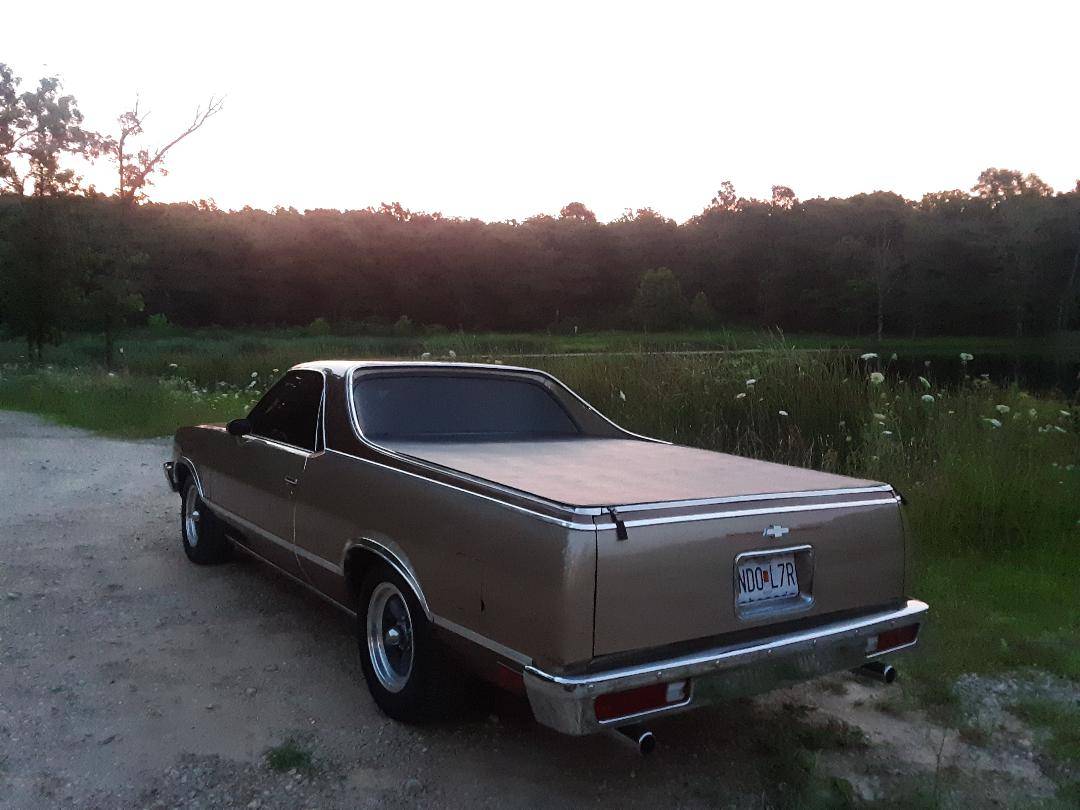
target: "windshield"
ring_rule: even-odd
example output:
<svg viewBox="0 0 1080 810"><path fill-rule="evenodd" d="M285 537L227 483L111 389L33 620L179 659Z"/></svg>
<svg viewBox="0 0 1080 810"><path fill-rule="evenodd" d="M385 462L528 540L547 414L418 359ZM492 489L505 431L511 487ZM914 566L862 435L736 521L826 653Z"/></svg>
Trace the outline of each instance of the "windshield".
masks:
<svg viewBox="0 0 1080 810"><path fill-rule="evenodd" d="M490 375L391 374L387 375L357 375L353 384L354 403L360 428L365 436L375 441L389 439L430 440L499 440L546 437L556 438L581 435L579 428L556 398L540 384L526 380Z"/></svg>

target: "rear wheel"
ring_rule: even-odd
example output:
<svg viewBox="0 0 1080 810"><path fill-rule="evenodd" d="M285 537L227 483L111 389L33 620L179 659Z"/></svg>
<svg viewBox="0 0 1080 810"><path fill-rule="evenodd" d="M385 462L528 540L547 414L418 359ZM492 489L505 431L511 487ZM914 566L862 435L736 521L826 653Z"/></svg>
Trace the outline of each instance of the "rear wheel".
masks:
<svg viewBox="0 0 1080 810"><path fill-rule="evenodd" d="M189 560L197 564L212 564L221 562L227 559L230 548L224 532L224 526L209 510L199 495L198 488L193 479L188 479L183 490L181 514L181 533L184 550Z"/></svg>
<svg viewBox="0 0 1080 810"><path fill-rule="evenodd" d="M433 637L431 625L413 591L398 574L385 565L377 564L366 574L360 589L357 614L357 628L362 667L369 690L380 709L393 719L413 723L427 721L450 713L459 703L452 691L453 674L448 671L444 655Z"/></svg>

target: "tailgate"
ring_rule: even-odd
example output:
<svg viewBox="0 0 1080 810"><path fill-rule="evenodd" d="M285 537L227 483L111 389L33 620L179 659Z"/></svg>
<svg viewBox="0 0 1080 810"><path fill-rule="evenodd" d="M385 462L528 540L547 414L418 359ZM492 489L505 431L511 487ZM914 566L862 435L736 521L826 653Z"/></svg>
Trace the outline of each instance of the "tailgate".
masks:
<svg viewBox="0 0 1080 810"><path fill-rule="evenodd" d="M897 497L885 487L841 492L819 492L719 504L622 509L615 512L624 532L607 516L597 518L597 570L594 656L631 651L709 637L795 619L881 605L904 597L905 541ZM779 585L775 595L762 591L762 576L772 589Z"/></svg>

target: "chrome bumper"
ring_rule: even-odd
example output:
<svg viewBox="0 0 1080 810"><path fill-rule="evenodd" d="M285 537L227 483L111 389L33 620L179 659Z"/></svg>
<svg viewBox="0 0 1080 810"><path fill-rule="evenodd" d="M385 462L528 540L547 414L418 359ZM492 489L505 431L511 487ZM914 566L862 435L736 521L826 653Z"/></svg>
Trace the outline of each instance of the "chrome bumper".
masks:
<svg viewBox="0 0 1080 810"><path fill-rule="evenodd" d="M894 650L867 656L867 638L889 629L923 622L928 606L919 600L909 600L902 609L836 622L744 644L720 647L676 658L581 676L559 676L527 665L524 672L525 687L535 718L541 723L565 734L581 735L663 714L670 714L712 702L760 693L834 672L855 668L872 658L898 651ZM623 691L653 683L686 680L693 682L689 696L683 703L609 721L596 720L593 701L601 694Z"/></svg>
<svg viewBox="0 0 1080 810"><path fill-rule="evenodd" d="M174 476L175 463L172 461L167 461L163 463L164 474L171 490L175 492L179 490Z"/></svg>

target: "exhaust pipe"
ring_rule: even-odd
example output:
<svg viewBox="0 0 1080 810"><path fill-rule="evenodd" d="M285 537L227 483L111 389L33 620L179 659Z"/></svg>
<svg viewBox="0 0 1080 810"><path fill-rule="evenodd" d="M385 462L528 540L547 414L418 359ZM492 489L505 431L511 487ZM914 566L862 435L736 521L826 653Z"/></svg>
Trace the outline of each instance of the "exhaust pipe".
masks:
<svg viewBox="0 0 1080 810"><path fill-rule="evenodd" d="M656 739L652 732L639 725L632 724L609 729L609 733L621 743L636 749L640 755L645 756L653 752L656 746Z"/></svg>
<svg viewBox="0 0 1080 810"><path fill-rule="evenodd" d="M852 671L856 674L888 684L894 683L898 675L897 669L891 665L883 662L876 661L866 663Z"/></svg>

